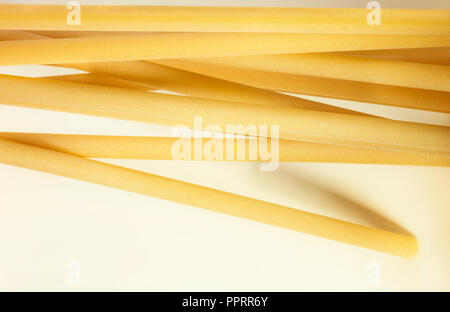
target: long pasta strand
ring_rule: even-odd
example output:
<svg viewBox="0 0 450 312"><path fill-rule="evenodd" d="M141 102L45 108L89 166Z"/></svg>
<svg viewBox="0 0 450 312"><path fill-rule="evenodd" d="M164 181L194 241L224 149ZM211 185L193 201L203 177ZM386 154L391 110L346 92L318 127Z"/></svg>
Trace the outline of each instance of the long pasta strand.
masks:
<svg viewBox="0 0 450 312"><path fill-rule="evenodd" d="M277 107L287 107L307 109L322 111L360 115L365 115L365 114L354 111L303 99L278 93L268 90L248 86L206 76L165 66L144 61L129 61L127 62L112 62L67 64L67 66L95 73L105 74L111 76L124 78L128 80L141 82L152 86L157 89L168 90L179 93L204 98L237 102L243 103L267 105Z"/></svg>
<svg viewBox="0 0 450 312"><path fill-rule="evenodd" d="M369 83L319 77L289 74L265 71L260 71L230 66L208 64L204 64L193 61L181 60L158 60L153 62L218 78L266 89L302 94L350 100L395 106L450 113L450 93L446 92Z"/></svg>
<svg viewBox="0 0 450 312"><path fill-rule="evenodd" d="M233 66L259 70L303 75L348 80L422 89L450 92L450 86L448 82L450 80L450 66L435 65L379 59L338 54L326 53L328 54L298 54L276 55L254 56L240 56L240 57L192 59L189 61L199 62L207 64Z"/></svg>
<svg viewBox="0 0 450 312"><path fill-rule="evenodd" d="M450 36L427 36L423 37L409 36L360 35L360 39L356 35L334 34L306 34L252 33L152 33L140 35L91 37L76 38L10 41L0 42L0 65L53 64L84 62L119 61L157 59L208 57L293 53L319 52L416 47L445 46L450 45Z"/></svg>
<svg viewBox="0 0 450 312"><path fill-rule="evenodd" d="M76 83L0 75L0 102L6 104L107 117L169 125L191 125L197 117L201 117L203 125L220 127L224 132L234 132L237 125L252 125L256 127L263 125L267 127L279 126L279 137L287 139L346 145L367 148L379 148L399 151L434 152L450 155L450 127L419 124L372 117L315 111L293 108L283 108L212 100L181 96L151 93L112 87L88 85ZM228 130L230 125L234 126L234 130Z"/></svg>
<svg viewBox="0 0 450 312"><path fill-rule="evenodd" d="M147 84L136 82L115 77L101 74L94 74L91 73L87 74L63 75L48 77L53 80L58 80L76 82L88 84L107 86L126 88L144 91L148 91L156 89Z"/></svg>
<svg viewBox="0 0 450 312"><path fill-rule="evenodd" d="M207 32L280 32L322 33L381 34L443 34L448 35L450 26L450 10L422 10L382 9L382 25L371 25L367 22L370 11L365 9L309 8L219 7L116 6L81 6L79 25L67 22L69 12L64 5L0 5L0 29L58 30L156 31Z"/></svg>
<svg viewBox="0 0 450 312"><path fill-rule="evenodd" d="M443 65L450 66L450 47L442 47L438 48L428 48L406 49L398 49L376 50L357 51L343 52L340 53L351 55L363 57L371 57L395 60L404 61L423 63L428 64Z"/></svg>
<svg viewBox="0 0 450 312"><path fill-rule="evenodd" d="M109 62L65 64L61 66L67 66L92 73L88 75L76 75L51 77L51 79L61 79L78 82L148 90L153 89L161 89L198 97L257 104L286 107L293 107L325 111L347 113L361 115L365 114L354 111L303 99L285 95L265 90L193 73L143 61L129 61L127 62ZM45 35L19 31L0 31L0 40L10 38L17 40L34 39L46 39ZM72 36L77 37L81 35L75 32Z"/></svg>
<svg viewBox="0 0 450 312"><path fill-rule="evenodd" d="M159 198L212 211L263 223L303 233L309 234L390 254L405 257L411 257L417 253L417 240L413 237L368 227L291 208L201 186L129 169L54 151L0 139L0 162L7 164L57 175Z"/></svg>
<svg viewBox="0 0 450 312"><path fill-rule="evenodd" d="M272 141L262 142L255 141L251 143L248 139L231 139L233 150L227 157L228 139L212 138L186 138L164 137L147 137L82 135L23 133L10 133L0 132L0 138L26 144L90 158L127 159L180 160L249 161L326 162L339 163L382 164L407 165L438 166L450 166L450 157L434 154L406 153L373 149L354 148L344 146L297 141L279 140L274 148L278 148L277 155L272 150ZM174 158L173 150L177 143L187 144L190 151L187 158ZM208 156L206 147L209 141L216 146L222 146L222 152ZM258 152L252 155L251 149L257 150L263 144L267 144L266 151L270 156L269 160ZM200 150L196 150L196 140L201 140ZM201 156L196 158L196 153ZM243 149L242 155L239 149Z"/></svg>
<svg viewBox="0 0 450 312"><path fill-rule="evenodd" d="M131 81L118 77L113 77L103 74L79 74L77 75L52 76L51 79L64 80L93 84L111 86L128 88L142 90L150 90L155 89L143 82L139 83ZM41 35L24 31L8 30L0 30L0 41L15 40L26 40L41 39L45 39L45 37Z"/></svg>

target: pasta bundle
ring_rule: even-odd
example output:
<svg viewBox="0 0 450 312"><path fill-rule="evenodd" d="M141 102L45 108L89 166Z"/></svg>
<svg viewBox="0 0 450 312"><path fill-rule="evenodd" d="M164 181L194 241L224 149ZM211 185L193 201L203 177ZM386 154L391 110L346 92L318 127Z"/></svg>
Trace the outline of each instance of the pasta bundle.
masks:
<svg viewBox="0 0 450 312"><path fill-rule="evenodd" d="M290 95L283 92L350 100L446 113L450 113L450 10L405 10L383 9L382 24L373 26L368 19L369 10L363 9L165 7L105 6L88 5L78 8L73 4L72 9L58 5L0 5L0 65L47 65L82 70L81 74L32 78L0 74L0 104L188 128L213 133L212 137L148 137L0 132L0 162L159 198L398 256L410 257L416 254L418 245L415 237L365 226L238 195L96 161L88 158L117 158L161 160L292 162L312 162L436 166L450 166L450 127L394 120ZM81 14L73 24L71 14ZM176 92L162 95L158 90Z"/></svg>

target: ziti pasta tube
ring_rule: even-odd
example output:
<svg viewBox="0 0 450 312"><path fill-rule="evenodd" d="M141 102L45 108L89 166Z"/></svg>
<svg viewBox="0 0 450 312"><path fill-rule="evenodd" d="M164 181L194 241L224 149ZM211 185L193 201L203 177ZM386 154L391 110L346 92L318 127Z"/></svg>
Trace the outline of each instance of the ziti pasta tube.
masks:
<svg viewBox="0 0 450 312"><path fill-rule="evenodd" d="M256 33L151 33L139 35L88 37L55 39L0 41L0 65L55 64L91 62L184 58L218 57L249 55L260 55L290 53L323 52L414 47L445 46L449 44L450 36L443 36L419 38L400 37L396 36L388 38L376 35L371 36L365 35L359 39L353 35L337 34L298 34ZM419 44L423 41L432 41L431 44ZM394 43L387 44L388 39ZM405 40L409 43L401 45Z"/></svg>
<svg viewBox="0 0 450 312"><path fill-rule="evenodd" d="M263 125L267 127L278 126L280 138L350 146L365 148L376 148L408 152L432 152L450 156L450 127L429 125L364 116L325 112L285 107L275 107L163 94L158 94L127 89L50 80L0 75L0 102L4 104L82 114L161 124L170 126L183 125L191 125L195 119L200 117L205 127L213 126L223 132L234 132L238 125L258 127Z"/></svg>
<svg viewBox="0 0 450 312"><path fill-rule="evenodd" d="M447 92L385 85L354 81L282 73L248 69L240 67L208 64L204 64L193 61L181 60L154 60L152 62L205 75L256 87L277 91L350 100L364 102L432 111L450 113L450 93Z"/></svg>
<svg viewBox="0 0 450 312"><path fill-rule="evenodd" d="M125 62L107 62L66 64L62 65L92 73L87 75L54 76L50 79L60 79L85 83L105 85L145 90L160 89L198 97L257 104L303 108L317 110L365 115L358 112L282 94L271 91L230 82L161 65L142 61L129 61ZM14 31L0 31L0 39L13 37L17 40L34 39L45 39L44 35L25 32L17 32L14 37ZM81 36L75 32L74 36Z"/></svg>
<svg viewBox="0 0 450 312"><path fill-rule="evenodd" d="M256 70L294 74L355 81L388 85L432 90L450 92L450 66L439 65L410 62L362 57L332 53L320 54L322 53L310 54L298 54L270 55L213 58L191 59L188 61L206 64L222 65L246 68Z"/></svg>
<svg viewBox="0 0 450 312"><path fill-rule="evenodd" d="M139 171L129 169L46 149L0 139L0 163L21 167L97 184L154 197L254 221L332 240L398 256L411 257L415 255L418 247L416 239L413 237L364 226L263 201L210 188Z"/></svg>
<svg viewBox="0 0 450 312"><path fill-rule="evenodd" d="M90 158L125 159L179 160L240 161L271 161L304 162L351 163L432 166L450 166L450 157L433 154L408 153L370 149L357 148L335 145L306 142L301 141L279 140L276 146L272 144L271 139L263 142L254 138L253 144L246 138L236 139L231 137L233 152L227 155L227 138L187 138L165 137L117 136L26 133L10 133L0 132L0 138L21 143ZM175 157L173 149L178 148L177 143L186 144L189 151L187 157ZM212 155L217 157L209 157L207 144L213 140L216 146L222 146L222 153ZM251 154L250 149L258 150L262 144L266 144L266 152L269 156L269 160L259 152L254 153L255 157ZM277 159L273 159L272 146L278 147ZM200 140L200 151L197 150L196 140ZM244 149L241 155L239 148ZM201 155L197 160L196 153ZM244 144L240 148L241 139ZM241 160L238 155L244 156Z"/></svg>
<svg viewBox="0 0 450 312"><path fill-rule="evenodd" d="M70 12L65 5L0 5L0 29L59 30L154 31L196 32L271 32L310 33L387 34L447 34L450 26L450 10L426 10L382 9L382 25L370 26L367 21L370 11L364 8L343 9L339 8L307 8L243 7L182 7L160 6L99 6L83 5L79 8L72 8L73 12L78 15L80 21L79 25L70 25L67 21L67 16Z"/></svg>

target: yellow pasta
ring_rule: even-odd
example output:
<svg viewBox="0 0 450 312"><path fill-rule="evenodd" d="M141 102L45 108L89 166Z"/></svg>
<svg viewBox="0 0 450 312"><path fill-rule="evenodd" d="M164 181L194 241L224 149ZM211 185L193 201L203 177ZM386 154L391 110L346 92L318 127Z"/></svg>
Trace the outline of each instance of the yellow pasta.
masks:
<svg viewBox="0 0 450 312"><path fill-rule="evenodd" d="M373 57L405 61L409 61L429 64L446 65L450 65L450 48L447 46L450 44L444 36L436 37L436 39L442 39L436 42L430 41L426 43L421 40L427 38L428 40L431 38L420 36L389 36L385 36L384 49L377 49L381 46L372 46L370 50L343 51L339 53L357 56L368 57ZM92 36L96 37L108 35L134 35L139 32L111 32L103 31L99 32L93 31L33 31L32 33L51 38L72 38ZM359 40L348 50L353 50L361 44L366 44L367 39L361 42L362 37L357 37L354 39ZM409 44L408 48L399 48L395 49L386 47L394 45L408 45L405 39L411 40ZM424 47L414 48L413 45L433 45L438 47ZM27 39L22 37L18 38L10 35L8 40ZM402 41L393 43L388 39L395 38ZM442 45L448 45L444 47L439 47ZM15 32L13 31L2 31L5 32ZM0 37L2 32L0 29ZM415 42L412 41L415 37Z"/></svg>
<svg viewBox="0 0 450 312"><path fill-rule="evenodd" d="M267 127L279 126L279 137L294 140L302 140L320 143L336 144L367 148L377 148L400 151L432 152L450 155L450 127L428 125L391 120L373 117L334 113L283 107L275 107L213 100L182 96L150 93L127 89L67 82L0 75L0 102L5 104L83 114L170 125L192 125L196 117L201 117L204 127L214 126L225 132L236 132L226 130L229 125L235 126L240 125L258 127L263 125Z"/></svg>
<svg viewBox="0 0 450 312"><path fill-rule="evenodd" d="M78 26L67 22L70 11L77 15L76 8L68 10L65 5L0 5L0 29L58 30L159 31L201 32L268 32L335 33L368 34L449 34L450 22L450 10L424 10L382 9L382 25L371 25L367 22L370 11L364 8L350 9L322 8L226 7L178 7L156 6L96 6L82 5L79 12L80 22Z"/></svg>
<svg viewBox="0 0 450 312"><path fill-rule="evenodd" d="M298 54L276 55L252 56L240 56L240 57L192 59L188 61L200 62L204 64L222 65L240 67L258 70L295 74L356 81L389 85L450 92L450 66L446 66L426 64L379 59L338 54L326 53L328 54Z"/></svg>
<svg viewBox="0 0 450 312"><path fill-rule="evenodd" d="M121 36L138 35L156 33L154 32L132 31L79 31L75 30L65 31L54 31L36 30L30 31L32 30L27 30L26 32L42 36L40 37L59 38L59 39L66 38L91 37L115 36ZM13 38L9 40L14 40ZM14 30L9 30L12 31Z"/></svg>
<svg viewBox="0 0 450 312"><path fill-rule="evenodd" d="M95 75L79 75L53 77L52 79L62 79L72 81L138 89L150 89L149 84L156 88L199 97L248 103L302 108L334 112L348 113L360 115L366 115L358 112L316 102L310 101L265 90L251 87L197 74L143 61L129 61L127 62L111 62L67 64L63 65L89 72ZM14 31L0 33L0 39L13 37L17 40L34 39L43 39L45 35L23 32L17 32L14 36ZM75 32L74 36L81 36Z"/></svg>
<svg viewBox="0 0 450 312"><path fill-rule="evenodd" d="M108 76L104 74L79 74L75 75L53 76L51 79L72 81L85 83L111 86L128 88L142 90L153 90L154 88L142 82L140 83L135 82L126 80L119 77L114 77ZM42 39L46 38L41 35L23 31L0 30L0 40L23 40Z"/></svg>
<svg viewBox="0 0 450 312"><path fill-rule="evenodd" d="M278 155L274 155L271 147L273 143L270 139L263 143L257 141L253 146L249 139L187 138L182 138L183 145L187 141L190 151L187 158L175 158L175 160L195 160L234 161L238 160L253 161L314 162L377 164L439 166L450 166L450 157L433 154L406 153L380 150L357 148L342 146L298 141L280 140L274 148L278 148ZM10 133L0 132L0 138L44 148L90 158L102 158L170 160L174 160L173 148L181 139L174 137L147 137L80 135L25 133ZM208 141L224 147L218 158L209 157L205 151ZM256 153L254 158L250 152L251 148L258 149L262 144L267 144L267 153L271 155L269 159L263 158L260 153ZM232 140L233 151L227 156L227 140ZM239 148L243 149L243 159L239 158ZM198 151L195 140L200 140L201 144ZM243 140L243 146L239 147L240 140ZM195 152L202 157L197 158Z"/></svg>
<svg viewBox="0 0 450 312"><path fill-rule="evenodd" d="M152 33L139 35L90 37L75 38L9 41L0 42L0 65L53 64L84 62L119 61L203 57L211 57L271 54L339 51L377 49L415 47L446 46L450 41L450 36L412 37L407 36L361 35L360 39L356 35L334 34L281 34L259 33Z"/></svg>
<svg viewBox="0 0 450 312"><path fill-rule="evenodd" d="M103 163L63 153L0 139L0 162L6 164L44 172L137 193L233 216L316 236L403 257L411 257L415 255L418 247L416 239L413 237L368 227L287 207L209 188L142 172Z"/></svg>
<svg viewBox="0 0 450 312"><path fill-rule="evenodd" d="M85 74L63 75L48 77L53 80L58 80L76 82L88 84L108 86L133 89L144 91L148 91L156 89L146 84L132 81L101 74L89 74Z"/></svg>
<svg viewBox="0 0 450 312"><path fill-rule="evenodd" d="M14 30L8 30L0 29L0 40L5 41L24 40L39 39L43 39L46 37L30 32L26 31Z"/></svg>
<svg viewBox="0 0 450 312"><path fill-rule="evenodd" d="M203 98L222 100L245 103L266 105L278 107L289 107L341 113L346 113L358 115L365 115L365 114L354 111L286 95L267 90L252 87L185 71L143 61L129 61L127 62L110 62L65 64L70 67L94 73L99 73L105 75L124 78L128 80L140 82L151 85L155 88Z"/></svg>
<svg viewBox="0 0 450 312"><path fill-rule="evenodd" d="M365 102L418 109L450 113L450 93L446 92L395 86L326 78L265 71L260 71L230 66L206 64L199 63L194 61L180 60L159 60L153 62L226 80L266 89L294 93L342 99Z"/></svg>
<svg viewBox="0 0 450 312"><path fill-rule="evenodd" d="M382 9L382 24L372 25L378 10L351 9L235 7L117 6L79 5L75 2L68 5L32 5L0 4L0 66L42 64L78 69L87 73L43 78L31 78L0 74L0 104L179 127L180 136L190 129L217 135L213 137L147 137L0 132L0 163L62 176L170 201L402 257L412 257L417 253L418 243L412 235L390 232L177 180L104 163L89 158L218 161L257 161L264 164L282 162L316 162L434 166L450 167L450 127L385 119L281 93L289 92L450 113L450 10L418 10ZM181 95L160 94L155 89L172 91Z"/></svg>
<svg viewBox="0 0 450 312"><path fill-rule="evenodd" d="M351 55L363 57L371 57L404 61L416 62L420 63L442 65L450 66L450 47L442 47L438 48L428 48L406 49L398 49L376 50L357 51L343 52L340 53Z"/></svg>

